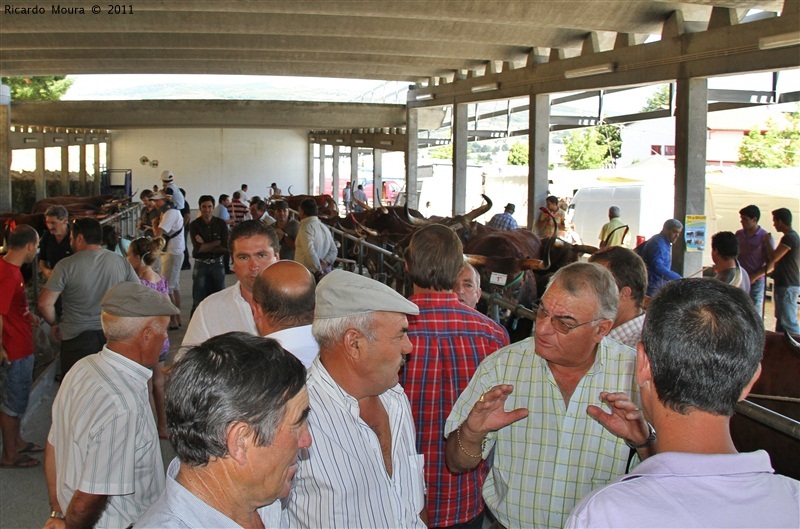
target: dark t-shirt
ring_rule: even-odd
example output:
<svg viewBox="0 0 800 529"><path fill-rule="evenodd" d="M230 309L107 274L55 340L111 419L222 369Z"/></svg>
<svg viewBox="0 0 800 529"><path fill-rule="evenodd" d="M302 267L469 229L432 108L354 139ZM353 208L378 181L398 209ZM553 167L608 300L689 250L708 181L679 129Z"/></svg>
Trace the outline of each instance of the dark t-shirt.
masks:
<svg viewBox="0 0 800 529"><path fill-rule="evenodd" d="M792 230L783 236L779 244L784 245L790 248L789 252L775 263L774 271L772 276L776 286L781 287L796 286L800 286L800 236L797 231Z"/></svg>
<svg viewBox="0 0 800 529"><path fill-rule="evenodd" d="M69 227L67 233L60 243L47 229L44 233L40 242L40 249L39 258L49 269L53 269L60 260L72 254L70 243Z"/></svg>

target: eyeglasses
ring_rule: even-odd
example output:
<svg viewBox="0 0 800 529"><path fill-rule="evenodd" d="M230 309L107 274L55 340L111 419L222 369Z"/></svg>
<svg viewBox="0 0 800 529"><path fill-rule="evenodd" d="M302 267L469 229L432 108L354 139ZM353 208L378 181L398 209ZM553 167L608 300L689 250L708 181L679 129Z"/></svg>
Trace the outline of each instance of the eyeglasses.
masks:
<svg viewBox="0 0 800 529"><path fill-rule="evenodd" d="M546 318L550 318L550 323L557 332L561 334L567 334L573 330L582 326L590 324L603 319L604 318L597 318L580 324L574 325L569 324L564 321L563 318L557 316L553 316L545 309L543 305L539 305L536 310L536 319L538 320Z"/></svg>

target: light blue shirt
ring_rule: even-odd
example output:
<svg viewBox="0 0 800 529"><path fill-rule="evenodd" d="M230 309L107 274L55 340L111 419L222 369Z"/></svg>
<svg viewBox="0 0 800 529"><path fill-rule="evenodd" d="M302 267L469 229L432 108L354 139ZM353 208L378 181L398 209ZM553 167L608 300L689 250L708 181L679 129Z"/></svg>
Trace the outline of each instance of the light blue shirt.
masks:
<svg viewBox="0 0 800 529"><path fill-rule="evenodd" d="M180 470L180 461L176 457L170 464L167 471L166 488L164 493L134 525L135 528L237 528L242 527L219 511L205 503L175 480ZM272 504L258 509L258 513L262 520L265 528L278 527L280 519L280 502L276 501Z"/></svg>

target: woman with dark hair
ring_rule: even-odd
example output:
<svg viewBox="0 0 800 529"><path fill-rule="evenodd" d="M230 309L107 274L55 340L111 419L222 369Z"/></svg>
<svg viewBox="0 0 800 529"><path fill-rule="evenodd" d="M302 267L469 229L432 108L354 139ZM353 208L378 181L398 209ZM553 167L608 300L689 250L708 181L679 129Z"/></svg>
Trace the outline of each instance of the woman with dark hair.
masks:
<svg viewBox="0 0 800 529"><path fill-rule="evenodd" d="M166 278L153 270L152 266L165 244L164 239L159 237L154 239L142 237L132 241L128 247L127 258L143 285L150 287L168 298L168 286ZM163 440L167 438L164 392L165 386L165 379L163 371L165 360L170 347L169 339L167 337L157 363L153 368L153 376L151 386L151 403L155 411L156 420L159 437Z"/></svg>

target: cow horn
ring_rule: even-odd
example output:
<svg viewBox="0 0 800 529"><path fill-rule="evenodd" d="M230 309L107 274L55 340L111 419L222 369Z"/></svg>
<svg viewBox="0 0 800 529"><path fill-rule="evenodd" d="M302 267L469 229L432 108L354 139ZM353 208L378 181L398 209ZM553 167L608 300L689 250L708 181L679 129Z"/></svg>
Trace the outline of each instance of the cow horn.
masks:
<svg viewBox="0 0 800 529"><path fill-rule="evenodd" d="M784 330L784 334L788 344L791 347L797 352L800 352L800 343L797 342L791 335L788 331Z"/></svg>
<svg viewBox="0 0 800 529"><path fill-rule="evenodd" d="M520 270L545 270L549 267L546 266L544 261L537 259L523 259L519 261Z"/></svg>
<svg viewBox="0 0 800 529"><path fill-rule="evenodd" d="M481 195L485 202L483 205L464 215L464 217L468 223L475 220L478 217L489 211L492 207L492 202L489 197L484 194Z"/></svg>
<svg viewBox="0 0 800 529"><path fill-rule="evenodd" d="M488 260L487 256L472 254L464 254L464 258L465 262L471 265L476 266L482 266L487 264Z"/></svg>
<svg viewBox="0 0 800 529"><path fill-rule="evenodd" d="M367 227L356 219L355 216L351 216L352 219L356 225L356 231L367 233L369 235L374 237L378 237L379 233L372 229Z"/></svg>
<svg viewBox="0 0 800 529"><path fill-rule="evenodd" d="M357 204L363 208L368 211L372 211L373 209L372 207L365 203L360 201L354 197L351 199Z"/></svg>
<svg viewBox="0 0 800 529"><path fill-rule="evenodd" d="M573 247L576 251L580 253L591 254L598 252L598 248L593 246L587 245L573 245Z"/></svg>
<svg viewBox="0 0 800 529"><path fill-rule="evenodd" d="M415 217L411 216L408 209L407 203L404 207L405 216L408 221L408 223L414 226L419 227L425 226L434 223L434 222L428 219L422 219Z"/></svg>
<svg viewBox="0 0 800 529"><path fill-rule="evenodd" d="M289 196L293 196L292 192L291 191L291 190L293 186L294 185L290 185L289 184L288 189Z"/></svg>

